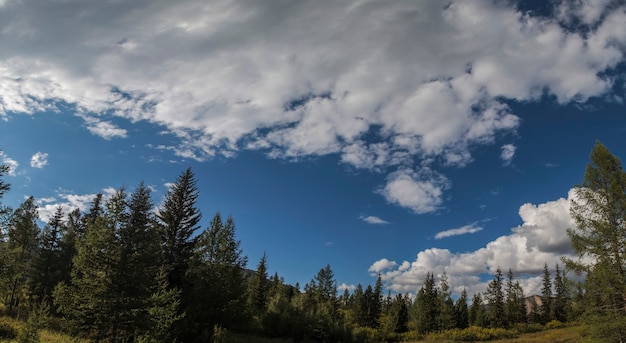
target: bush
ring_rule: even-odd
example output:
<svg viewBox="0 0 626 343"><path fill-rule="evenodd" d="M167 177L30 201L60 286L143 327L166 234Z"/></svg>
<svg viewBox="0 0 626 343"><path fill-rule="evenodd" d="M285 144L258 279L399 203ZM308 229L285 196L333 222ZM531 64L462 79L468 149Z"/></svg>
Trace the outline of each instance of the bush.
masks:
<svg viewBox="0 0 626 343"><path fill-rule="evenodd" d="M561 322L557 320L553 320L549 322L545 325L546 330L547 329L555 329L562 328L565 326L564 323Z"/></svg>
<svg viewBox="0 0 626 343"><path fill-rule="evenodd" d="M9 320L5 317L4 318L0 318L0 338L3 339L15 339L17 336L18 332L18 328L17 328L15 323Z"/></svg>

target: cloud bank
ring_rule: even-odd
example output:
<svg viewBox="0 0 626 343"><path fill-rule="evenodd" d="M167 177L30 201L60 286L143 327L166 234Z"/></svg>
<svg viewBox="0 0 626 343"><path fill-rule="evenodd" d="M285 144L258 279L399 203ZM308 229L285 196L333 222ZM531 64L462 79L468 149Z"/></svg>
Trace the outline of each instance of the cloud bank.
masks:
<svg viewBox="0 0 626 343"><path fill-rule="evenodd" d="M507 105L508 100L531 102L548 95L562 105L609 94L617 79L609 72L624 61L626 41L626 7L607 0L557 2L551 17L532 15L504 2L472 0L452 1L302 1L290 2L229 0L201 1L142 0L105 2L28 0L3 3L0 12L0 115L5 121L15 114L72 109L92 134L108 139L127 137L132 131L122 127L139 121L150 122L179 140L177 145L155 147L189 159L203 160L219 154L230 156L243 149L259 150L273 158L294 158L335 154L345 164L388 174L387 183L380 192L389 202L421 214L438 210L443 204L442 194L450 185L432 169L438 166L463 166L472 161L472 146L494 143L499 135L514 132L521 120Z"/></svg>
<svg viewBox="0 0 626 343"><path fill-rule="evenodd" d="M567 199L563 198L536 205L526 203L520 207L519 214L522 220L522 224L511 229L511 233L497 238L478 250L458 253L442 248L431 248L418 252L415 260L398 263L384 258L372 264L368 270L373 273L381 273L383 279L393 291L415 293L423 284L427 271L438 275L447 273L454 292L458 294L466 287L470 294L484 291L492 273L499 267L505 272L510 268L514 273L527 294L534 294L539 292L541 281L541 275L545 262L552 270L562 256L573 257L573 251L566 230L575 226L569 214L570 203L575 192L570 191ZM483 279L488 276L488 281Z"/></svg>

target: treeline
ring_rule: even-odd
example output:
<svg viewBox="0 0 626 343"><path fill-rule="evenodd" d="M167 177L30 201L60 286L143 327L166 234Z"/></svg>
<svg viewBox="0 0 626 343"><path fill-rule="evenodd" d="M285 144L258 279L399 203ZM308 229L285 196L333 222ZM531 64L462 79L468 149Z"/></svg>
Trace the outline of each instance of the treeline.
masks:
<svg viewBox="0 0 626 343"><path fill-rule="evenodd" d="M626 177L618 160L601 145L596 145L578 199L571 208L578 227L568 232L580 257L592 258L566 262L569 269L579 272L584 282L570 282L557 264L553 276L545 264L540 296L527 297L510 269L505 277L498 267L485 292L469 296L465 290L457 297L453 297L447 275L427 274L424 284L414 295L384 293L380 274L374 285L359 285L338 295L337 284L330 264L323 268L305 286L286 284L278 274L268 276L268 258L264 254L252 272L236 237L234 220L216 213L205 228L201 226L201 212L196 205L198 193L194 174L189 168L177 178L160 205L155 208L149 187L141 183L131 191L121 188L107 198L100 194L95 197L87 211L74 210L66 214L60 207L45 226L39 228L37 203L32 196L15 209L0 205L0 292L8 314L30 318L26 326L35 338L42 317L56 318L70 334L100 342L200 342L217 341L230 332L303 341L332 342L390 342L474 327L520 329L587 318L599 335L622 339L626 309L626 249ZM0 178L0 199L10 187ZM8 166L0 166L0 177L8 173Z"/></svg>
<svg viewBox="0 0 626 343"><path fill-rule="evenodd" d="M27 198L14 212L5 207L0 249L2 294L9 313L45 308L50 315L61 318L66 329L73 334L104 342L164 342L169 341L204 342L228 330L266 336L291 338L297 341L307 339L324 342L394 341L410 330L421 334L471 326L504 327L527 322L545 323L554 318L565 322L569 297L563 290L553 300L549 272L540 306L528 317L523 291L510 270L505 283L499 268L486 293L473 295L470 306L466 291L454 302L446 274L435 285L435 276L429 273L425 283L416 296L384 294L380 275L373 287L358 285L352 293L347 290L339 296L333 271L330 266L323 267L305 287L287 285L278 275L268 276L267 256L262 257L253 273L246 272L247 260L235 235L235 225L231 216L224 220L218 212L203 230L200 225L201 213L196 206L198 192L192 171L187 169L177 179L155 212L150 189L141 182L131 193L122 187L108 198L99 193L84 214L77 209L67 214L59 207L44 228L38 227L38 207L34 197ZM554 289L565 290L563 278L557 267Z"/></svg>

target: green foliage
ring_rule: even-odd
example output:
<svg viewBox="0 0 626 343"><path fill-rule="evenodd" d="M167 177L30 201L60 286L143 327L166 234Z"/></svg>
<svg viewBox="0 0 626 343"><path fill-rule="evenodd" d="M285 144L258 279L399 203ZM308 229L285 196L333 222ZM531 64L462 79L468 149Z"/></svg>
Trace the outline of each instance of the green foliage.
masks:
<svg viewBox="0 0 626 343"><path fill-rule="evenodd" d="M17 336L19 331L15 321L11 320L10 320L6 317L1 317L0 320L0 339L15 339Z"/></svg>
<svg viewBox="0 0 626 343"><path fill-rule="evenodd" d="M514 330L509 330L502 328L487 328L472 326L465 329L455 329L439 332L441 333L432 333L427 336L427 340L441 340L462 341L466 342L487 341L517 337L518 333Z"/></svg>
<svg viewBox="0 0 626 343"><path fill-rule="evenodd" d="M196 185L195 176L189 168L179 176L169 190L162 205L158 210L156 215L161 241L163 262L167 268L170 287L183 288L183 280L192 256L195 244L194 233L200 228L198 224L201 218L201 213L196 207L196 202L199 195Z"/></svg>
<svg viewBox="0 0 626 343"><path fill-rule="evenodd" d="M488 315L490 328L500 328L506 326L506 318L503 287L503 275L499 266L494 274L494 279L489 283L485 294L488 304Z"/></svg>
<svg viewBox="0 0 626 343"><path fill-rule="evenodd" d="M40 337L41 335L40 331L47 326L47 318L49 314L49 308L47 302L43 302L39 305L31 312L27 321L22 327L19 331L17 338L17 343L39 343L41 339Z"/></svg>
<svg viewBox="0 0 626 343"><path fill-rule="evenodd" d="M626 175L618 158L611 154L605 146L598 142L594 146L585 173L583 182L575 191L575 196L570 207L570 212L577 226L567 231L579 260L566 260L567 267L581 273L586 273L585 313L583 317L594 329L596 336L619 341L626 339L626 334L623 329L626 315L626 244Z"/></svg>

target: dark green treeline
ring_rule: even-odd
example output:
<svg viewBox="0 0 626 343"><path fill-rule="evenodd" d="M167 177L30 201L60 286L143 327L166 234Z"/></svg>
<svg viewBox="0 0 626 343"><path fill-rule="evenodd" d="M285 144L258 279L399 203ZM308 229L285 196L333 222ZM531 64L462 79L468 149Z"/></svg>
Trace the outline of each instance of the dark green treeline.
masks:
<svg viewBox="0 0 626 343"><path fill-rule="evenodd" d="M39 228L37 202L31 196L15 209L0 205L0 292L8 314L19 316L45 309L49 316L59 318L63 328L75 336L89 338L99 342L208 342L225 332L238 332L252 335L324 342L398 341L411 334L423 334L473 326L509 328L530 323L545 324L555 320L562 322L578 319L587 314L598 320L606 319L609 314L624 315L624 280L613 276L625 262L619 243L624 240L624 224L626 179L619 164L602 152L602 146L596 146L593 153L602 155L585 176L610 181L596 185L586 181L583 186L596 192L580 194L595 201L604 184L619 204L612 207L602 232L616 240L616 249L597 241L597 264L584 264L568 261L568 267L587 274L586 283L568 280L558 264L552 273L545 264L540 296L527 297L510 269L506 275L498 268L484 293L469 295L465 290L455 298L447 276L427 273L424 284L413 295L384 293L380 274L374 285L360 285L338 294L335 277L330 265L325 266L304 286L286 284L278 274L268 275L269 256L263 254L254 271L248 270L248 261L240 246L233 217L223 218L218 211L203 228L201 211L195 206L198 195L195 176L189 168L183 172L169 190L162 204L155 208L149 187L141 183L131 190L121 188L108 198L97 194L86 212L75 210L65 214L60 207L45 226ZM580 229L569 232L580 255L589 254L582 245L583 240L600 239L593 231L596 217L586 221L582 202L572 208ZM0 166L0 198L11 188L2 179L9 167ZM597 201L600 208L608 202Z"/></svg>

